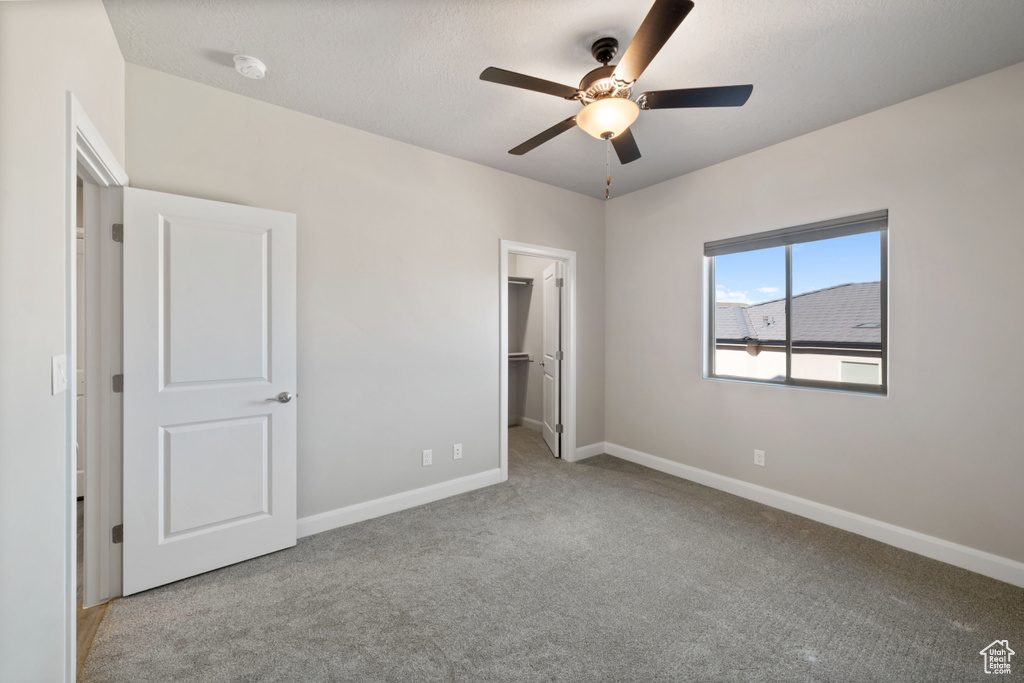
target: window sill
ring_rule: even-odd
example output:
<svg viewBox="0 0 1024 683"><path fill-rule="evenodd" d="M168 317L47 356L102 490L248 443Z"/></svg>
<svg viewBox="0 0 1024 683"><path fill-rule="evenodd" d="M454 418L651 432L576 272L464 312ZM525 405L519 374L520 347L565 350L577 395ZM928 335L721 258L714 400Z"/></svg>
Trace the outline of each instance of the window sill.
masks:
<svg viewBox="0 0 1024 683"><path fill-rule="evenodd" d="M784 380L774 381L730 376L710 375L704 374L703 379L747 384L804 389L882 397L887 397L887 385L860 385L848 383L805 380Z"/></svg>

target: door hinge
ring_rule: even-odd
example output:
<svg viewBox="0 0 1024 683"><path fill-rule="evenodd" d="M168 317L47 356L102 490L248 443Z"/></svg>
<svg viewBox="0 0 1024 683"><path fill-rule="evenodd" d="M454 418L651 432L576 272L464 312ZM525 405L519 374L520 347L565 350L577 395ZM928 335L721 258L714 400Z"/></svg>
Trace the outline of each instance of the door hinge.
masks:
<svg viewBox="0 0 1024 683"><path fill-rule="evenodd" d="M123 224L119 223L113 223L111 233L112 240L119 243L123 243Z"/></svg>
<svg viewBox="0 0 1024 683"><path fill-rule="evenodd" d="M112 543L117 544L122 543L123 539L123 524L118 524L112 528L111 533L111 537Z"/></svg>
<svg viewBox="0 0 1024 683"><path fill-rule="evenodd" d="M564 278L560 277L556 279L556 287L560 288L564 286Z"/></svg>
<svg viewBox="0 0 1024 683"><path fill-rule="evenodd" d="M559 350L560 351L556 351L554 356L555 360L559 360L560 361L564 359L564 355L563 351Z"/></svg>
<svg viewBox="0 0 1024 683"><path fill-rule="evenodd" d="M123 393L123 383L124 379L123 374L117 374L112 376L112 391L115 393Z"/></svg>
<svg viewBox="0 0 1024 683"><path fill-rule="evenodd" d="M558 423L555 427L555 433L558 434L562 434L564 430L563 425Z"/></svg>

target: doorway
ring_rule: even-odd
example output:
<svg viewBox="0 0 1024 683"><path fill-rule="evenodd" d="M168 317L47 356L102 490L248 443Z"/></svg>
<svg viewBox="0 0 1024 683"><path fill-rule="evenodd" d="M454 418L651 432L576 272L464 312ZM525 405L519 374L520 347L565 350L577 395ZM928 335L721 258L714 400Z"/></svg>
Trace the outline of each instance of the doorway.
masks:
<svg viewBox="0 0 1024 683"><path fill-rule="evenodd" d="M561 292L564 282L562 262L550 259L510 253L508 285L509 308L508 327L509 428L522 427L541 433L547 450L556 458L561 458L562 411L561 406L561 366L563 355L561 345Z"/></svg>
<svg viewBox="0 0 1024 683"><path fill-rule="evenodd" d="M64 681L74 681L91 633L95 632L107 601L120 593L120 546L112 544L109 530L119 522L120 474L114 470L120 458L100 457L105 453L120 453L120 412L115 393L108 391L110 377L120 371L120 338L119 285L120 252L110 237L111 225L120 221L120 190L129 179L72 93L66 92L65 232L66 236L65 282L65 351L68 385L65 391L65 562Z"/></svg>
<svg viewBox="0 0 1024 683"><path fill-rule="evenodd" d="M500 464L503 481L508 479L508 426L519 424L546 434L545 443L554 456L570 462L576 460L576 252L537 245L501 240L500 245L500 413L499 418ZM545 329L545 310L550 314Z"/></svg>
<svg viewBox="0 0 1024 683"><path fill-rule="evenodd" d="M77 558L76 584L76 668L80 671L110 599L120 595L120 545L113 541L111 530L121 522L120 447L121 421L121 397L113 389L110 379L121 372L120 247L114 236L113 225L121 220L121 187L100 185L85 163L79 160L74 202L77 214L74 283L75 338L73 379L77 390L68 394L75 404L75 425L73 445L75 473Z"/></svg>
<svg viewBox="0 0 1024 683"><path fill-rule="evenodd" d="M69 393L73 392L77 425L75 441L76 569L76 624L77 654L76 671L80 674L88 650L106 608L106 604L91 604L87 606L85 602L86 529L85 524L85 510L88 487L86 483L86 471L88 460L87 374L89 345L86 340L86 333L90 326L87 319L91 307L87 305L89 286L88 277L98 275L91 268L87 268L85 190L86 186L82 170L78 171L76 186L76 238L75 242L76 264L76 340L77 344L75 362L76 372L68 384ZM90 563L90 579L95 568ZM93 506L95 502L90 495L89 505ZM90 183L90 196L95 186ZM90 532L88 540L93 540Z"/></svg>

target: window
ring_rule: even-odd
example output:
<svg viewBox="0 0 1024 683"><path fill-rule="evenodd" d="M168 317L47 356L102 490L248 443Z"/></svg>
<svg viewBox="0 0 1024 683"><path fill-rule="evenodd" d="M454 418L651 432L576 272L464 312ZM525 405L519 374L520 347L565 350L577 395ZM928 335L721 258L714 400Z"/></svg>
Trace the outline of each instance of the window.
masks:
<svg viewBox="0 0 1024 683"><path fill-rule="evenodd" d="M887 211L882 211L853 217L705 243L708 278L706 377L885 394L886 390L887 310Z"/></svg>

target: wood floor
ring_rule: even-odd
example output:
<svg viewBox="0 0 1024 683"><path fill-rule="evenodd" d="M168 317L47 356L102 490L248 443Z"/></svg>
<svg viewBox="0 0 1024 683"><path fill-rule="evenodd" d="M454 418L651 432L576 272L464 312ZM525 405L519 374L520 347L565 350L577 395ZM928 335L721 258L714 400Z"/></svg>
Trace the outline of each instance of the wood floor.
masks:
<svg viewBox="0 0 1024 683"><path fill-rule="evenodd" d="M82 670L97 631L107 609L109 602L84 609L79 605L77 612L77 663L76 678L81 675Z"/></svg>
<svg viewBox="0 0 1024 683"><path fill-rule="evenodd" d="M97 631L104 616L109 603L98 605L88 608L82 609L83 585L83 567L82 569L84 506L83 500L79 499L77 503L77 607L76 641L77 663L76 678L80 675Z"/></svg>

